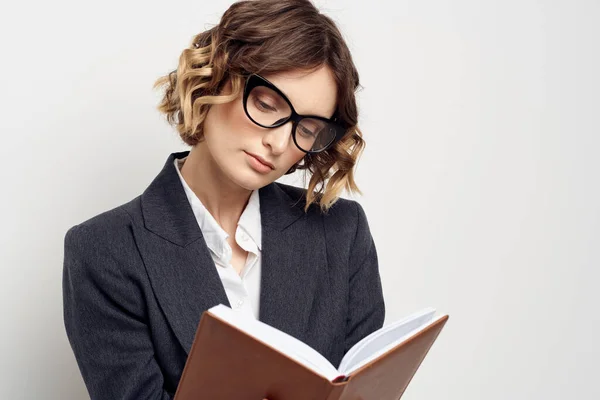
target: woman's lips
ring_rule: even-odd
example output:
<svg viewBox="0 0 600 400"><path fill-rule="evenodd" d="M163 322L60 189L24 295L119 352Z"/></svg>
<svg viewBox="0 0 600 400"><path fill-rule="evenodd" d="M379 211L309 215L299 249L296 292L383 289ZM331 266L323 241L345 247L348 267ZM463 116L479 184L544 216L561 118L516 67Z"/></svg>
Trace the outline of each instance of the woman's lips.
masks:
<svg viewBox="0 0 600 400"><path fill-rule="evenodd" d="M246 152L247 154L256 159L262 164L268 167L273 170L275 169L274 165L271 163L267 161L262 157L258 155L252 153Z"/></svg>
<svg viewBox="0 0 600 400"><path fill-rule="evenodd" d="M271 167L271 166L264 163L258 158L250 153L245 152L247 153L249 165L256 171L262 174L266 174L271 172L274 168Z"/></svg>

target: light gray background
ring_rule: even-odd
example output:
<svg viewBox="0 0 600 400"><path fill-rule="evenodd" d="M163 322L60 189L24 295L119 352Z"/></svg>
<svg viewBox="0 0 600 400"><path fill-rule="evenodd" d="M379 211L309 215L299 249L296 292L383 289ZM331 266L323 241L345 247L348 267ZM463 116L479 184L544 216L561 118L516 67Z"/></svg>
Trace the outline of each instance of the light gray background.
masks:
<svg viewBox="0 0 600 400"><path fill-rule="evenodd" d="M600 13L599 1L318 1L316 2L340 24L353 52L365 88L359 94L362 126L368 146L359 164L357 179L365 195L357 198L365 207L378 248L389 321L429 305L452 317L404 396L405 400L599 399L600 318L598 314L600 211L599 171ZM0 15L1 138L0 147L0 283L0 399L81 399L88 398L63 329L61 283L64 232L72 225L139 195L161 168L169 152L185 148L155 110L159 95L150 89L155 78L171 70L192 35L216 22L230 1L57 1L2 4Z"/></svg>

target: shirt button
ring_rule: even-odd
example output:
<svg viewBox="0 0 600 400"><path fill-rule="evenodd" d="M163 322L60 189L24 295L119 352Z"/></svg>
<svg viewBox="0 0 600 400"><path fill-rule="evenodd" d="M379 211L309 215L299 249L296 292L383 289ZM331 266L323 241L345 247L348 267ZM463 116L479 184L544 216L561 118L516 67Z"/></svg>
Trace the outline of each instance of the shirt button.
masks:
<svg viewBox="0 0 600 400"><path fill-rule="evenodd" d="M236 303L236 308L239 308L243 306L244 302L243 300L238 300L237 305Z"/></svg>

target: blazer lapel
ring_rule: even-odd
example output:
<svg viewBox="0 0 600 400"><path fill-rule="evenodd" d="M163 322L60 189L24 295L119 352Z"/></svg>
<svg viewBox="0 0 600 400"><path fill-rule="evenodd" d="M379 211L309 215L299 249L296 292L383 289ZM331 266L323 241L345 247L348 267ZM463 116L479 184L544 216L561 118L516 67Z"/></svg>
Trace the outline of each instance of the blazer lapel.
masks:
<svg viewBox="0 0 600 400"><path fill-rule="evenodd" d="M318 279L326 275L326 249L324 232L321 223L313 220L317 217L313 214L305 214L303 210L304 201L288 194L278 184L274 183L259 189L260 197L262 232L262 264L260 306L260 320L302 340L309 325L309 316L316 294Z"/></svg>
<svg viewBox="0 0 600 400"><path fill-rule="evenodd" d="M141 196L141 204L145 228L134 227L134 233L156 297L184 350L189 353L199 321L203 312L214 305L221 304L229 305L227 297L210 253L186 196L174 166L174 159L186 156L188 152L173 153L168 159L163 169Z"/></svg>

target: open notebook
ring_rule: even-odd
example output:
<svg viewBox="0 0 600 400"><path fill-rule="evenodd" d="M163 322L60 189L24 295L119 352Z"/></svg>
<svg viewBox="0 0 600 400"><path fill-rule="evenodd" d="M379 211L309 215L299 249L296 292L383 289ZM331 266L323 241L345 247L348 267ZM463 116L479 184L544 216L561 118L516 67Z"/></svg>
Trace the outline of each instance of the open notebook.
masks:
<svg viewBox="0 0 600 400"><path fill-rule="evenodd" d="M434 319L435 309L428 308L406 317L392 324L383 327L367 336L357 343L346 353L337 369L321 354L301 341L285 333L262 322L235 311L225 305L218 305L208 310L214 316L234 326L282 353L327 379L331 381L350 375L356 370L385 353L395 346L442 318L443 316Z"/></svg>
<svg viewBox="0 0 600 400"><path fill-rule="evenodd" d="M260 321L222 305L216 305L203 314L174 400L189 400L199 398L237 399L244 398L300 400L311 399L331 400L357 398L398 399L404 391L447 320L447 315L434 317L435 309L428 308L403 318L372 333L354 345L344 356L338 368L331 364L324 356L301 341Z"/></svg>

